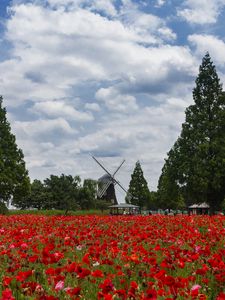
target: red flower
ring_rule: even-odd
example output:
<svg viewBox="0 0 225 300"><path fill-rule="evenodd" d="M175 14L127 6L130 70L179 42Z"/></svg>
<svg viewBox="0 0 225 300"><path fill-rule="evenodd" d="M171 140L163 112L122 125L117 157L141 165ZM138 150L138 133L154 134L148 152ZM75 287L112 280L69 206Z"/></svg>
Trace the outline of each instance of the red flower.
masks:
<svg viewBox="0 0 225 300"><path fill-rule="evenodd" d="M109 293L109 292L114 290L114 286L111 280L109 279L105 279L103 283L101 284L100 285L101 290L102 288L102 293L105 294Z"/></svg>
<svg viewBox="0 0 225 300"><path fill-rule="evenodd" d="M9 286L13 278L12 277L4 276L2 280L3 285L5 286Z"/></svg>
<svg viewBox="0 0 225 300"><path fill-rule="evenodd" d="M33 263L37 261L38 259L38 255L33 255L29 257L28 260L29 262Z"/></svg>
<svg viewBox="0 0 225 300"><path fill-rule="evenodd" d="M130 257L130 260L137 263L139 260L137 255L136 254L132 254Z"/></svg>
<svg viewBox="0 0 225 300"><path fill-rule="evenodd" d="M202 267L202 268L196 270L196 274L203 275L205 275L209 269L208 266L204 264Z"/></svg>
<svg viewBox="0 0 225 300"><path fill-rule="evenodd" d="M71 296L75 296L80 294L81 288L80 287L77 287L73 288L68 288L66 289L66 293L70 295Z"/></svg>
<svg viewBox="0 0 225 300"><path fill-rule="evenodd" d="M153 289L149 289L146 291L146 295L144 299L145 300L157 300L157 292Z"/></svg>
<svg viewBox="0 0 225 300"><path fill-rule="evenodd" d="M196 285L193 285L191 289L191 294L190 292L191 296L195 296L193 297L198 296L199 292L199 291L201 288L202 287L198 284L194 284Z"/></svg>
<svg viewBox="0 0 225 300"><path fill-rule="evenodd" d="M166 278L163 279L163 282L165 285L172 286L175 284L175 279L171 276L168 275L164 277Z"/></svg>
<svg viewBox="0 0 225 300"><path fill-rule="evenodd" d="M90 274L94 277L103 277L104 276L102 271L100 270L96 270L94 271Z"/></svg>
<svg viewBox="0 0 225 300"><path fill-rule="evenodd" d="M120 290L116 290L115 293L116 294L120 297L118 298L126 299L126 291L123 289L118 289Z"/></svg>
<svg viewBox="0 0 225 300"><path fill-rule="evenodd" d="M216 300L225 300L225 293L221 292L217 297Z"/></svg>
<svg viewBox="0 0 225 300"><path fill-rule="evenodd" d="M16 277L17 281L23 282L24 281L30 276L32 275L33 271L31 270L27 271L22 272L22 271L18 273L18 275Z"/></svg>
<svg viewBox="0 0 225 300"><path fill-rule="evenodd" d="M74 262L73 262L66 267L67 272L71 273L76 271L77 267L77 264Z"/></svg>
<svg viewBox="0 0 225 300"><path fill-rule="evenodd" d="M86 253L82 259L82 263L83 262L89 265L90 264L89 255L91 254L87 253Z"/></svg>
<svg viewBox="0 0 225 300"><path fill-rule="evenodd" d="M78 278L84 278L92 273L91 272L90 270L85 268L81 268L79 265L76 270L76 271Z"/></svg>
<svg viewBox="0 0 225 300"><path fill-rule="evenodd" d="M55 275L56 273L54 268L49 268L47 269L46 269L45 273L48 275Z"/></svg>
<svg viewBox="0 0 225 300"><path fill-rule="evenodd" d="M104 295L104 300L112 300L113 298L114 297L110 294L106 294L108 295Z"/></svg>
<svg viewBox="0 0 225 300"><path fill-rule="evenodd" d="M15 299L12 294L12 291L9 289L7 289L3 291L2 294L2 298L0 300L15 300Z"/></svg>
<svg viewBox="0 0 225 300"><path fill-rule="evenodd" d="M137 289L138 288L138 284L134 281L132 281L131 284L130 284L133 289Z"/></svg>

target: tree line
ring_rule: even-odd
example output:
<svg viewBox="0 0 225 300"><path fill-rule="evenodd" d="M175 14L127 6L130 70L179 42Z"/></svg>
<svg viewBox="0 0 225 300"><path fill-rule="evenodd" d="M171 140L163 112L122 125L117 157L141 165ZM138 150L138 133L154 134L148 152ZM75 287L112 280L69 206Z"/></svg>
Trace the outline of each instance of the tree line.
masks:
<svg viewBox="0 0 225 300"><path fill-rule="evenodd" d="M97 184L95 180L89 179L85 179L82 185L80 176L76 176L61 174L60 176L52 175L48 178L46 178L43 182L39 180L35 179L30 186L30 191L27 196L20 199L20 201L13 201L12 204L19 208L25 209L29 208L44 209L54 209L67 211L80 209L82 210L94 208L99 208L99 204L95 201L96 187Z"/></svg>
<svg viewBox="0 0 225 300"><path fill-rule="evenodd" d="M208 203L212 214L217 210L221 209L224 204L225 194L225 93L222 88L215 66L211 60L209 53L206 53L199 68L199 73L196 79L196 85L193 90L193 97L194 103L185 110L185 121L182 125L181 133L168 153L158 183L158 187L156 192L149 190L140 162L136 162L134 170L131 176L128 192L126 196L126 202L138 205L142 208L153 209L161 208L178 209L184 208L191 204L204 202ZM91 179L85 179L82 184L79 176L66 175L62 174L60 176L52 175L43 181L35 180L31 183L26 169L22 150L17 147L15 136L11 132L11 128L6 116L6 110L3 106L3 100L0 96L0 205L12 201L13 205L20 208L55 209L72 210L76 209L105 208L108 204L96 198L97 182Z"/></svg>
<svg viewBox="0 0 225 300"><path fill-rule="evenodd" d="M194 104L187 108L185 113L186 117L180 135L169 152L162 170L162 173L159 179L158 190L158 195L160 203L166 203L172 208L178 203L183 200L186 205L205 202L209 204L211 214L214 214L216 210L220 210L224 206L225 192L225 94L222 88L215 66L211 60L209 53L206 53L199 68L199 73L195 81L196 85L193 91L193 96Z"/></svg>

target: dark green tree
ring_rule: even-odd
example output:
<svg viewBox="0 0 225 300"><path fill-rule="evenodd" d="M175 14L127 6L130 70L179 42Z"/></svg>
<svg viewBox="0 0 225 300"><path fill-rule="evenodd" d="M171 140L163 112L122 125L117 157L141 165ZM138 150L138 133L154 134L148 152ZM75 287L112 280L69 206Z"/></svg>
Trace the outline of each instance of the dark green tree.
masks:
<svg viewBox="0 0 225 300"><path fill-rule="evenodd" d="M176 171L175 179L177 183L182 189L187 203L200 202L206 202L210 205L211 215L220 207L225 195L225 95L222 90L222 86L218 77L215 67L212 62L208 52L204 57L201 65L199 69L199 74L196 80L196 86L193 91L194 104L189 106L186 110L186 117L185 121L182 125L182 131L180 136L169 154L168 159L170 163Z"/></svg>
<svg viewBox="0 0 225 300"><path fill-rule="evenodd" d="M76 209L79 197L79 193L80 185L81 180L79 176L74 177L70 175L66 175L62 174L61 176L52 175L48 178L44 180L44 184L46 193L46 202L43 207L43 208L48 209L52 209L52 208L66 211Z"/></svg>
<svg viewBox="0 0 225 300"><path fill-rule="evenodd" d="M25 202L30 190L30 182L27 169L26 169L23 155L22 150L17 147L16 140L15 136L11 132L11 128L6 116L6 109L2 105L3 99L4 98L0 97L0 201L8 203L12 199L12 204L18 207L23 207L24 202Z"/></svg>
<svg viewBox="0 0 225 300"><path fill-rule="evenodd" d="M166 209L184 209L186 205L185 204L184 199L182 195L181 189L175 180L173 167L169 165L169 161L166 161L166 162L162 170L161 176L160 176L158 184L157 203L159 208Z"/></svg>
<svg viewBox="0 0 225 300"><path fill-rule="evenodd" d="M126 202L129 203L140 206L140 208L142 208L147 205L148 202L150 197L150 192L145 178L139 161L137 161L133 172L131 176L131 180L129 184L129 187L128 192L126 198Z"/></svg>
<svg viewBox="0 0 225 300"><path fill-rule="evenodd" d="M96 201L96 197L97 183L95 180L91 179L85 179L83 183L83 185L80 189L79 194L78 204L79 203L81 209L88 209L95 208Z"/></svg>
<svg viewBox="0 0 225 300"><path fill-rule="evenodd" d="M105 199L96 199L95 207L93 208L100 209L102 213L107 210L109 209L109 202L104 200Z"/></svg>
<svg viewBox="0 0 225 300"><path fill-rule="evenodd" d="M150 191L150 193L147 201L146 208L149 210L157 210L159 208L158 199L158 193L155 191Z"/></svg>
<svg viewBox="0 0 225 300"><path fill-rule="evenodd" d="M46 188L43 183L39 180L36 179L32 182L31 187L31 192L29 196L29 207L36 208L39 210L44 208L46 205L47 200L48 202Z"/></svg>
<svg viewBox="0 0 225 300"><path fill-rule="evenodd" d="M0 201L0 215L4 215L8 214L9 211L5 203Z"/></svg>

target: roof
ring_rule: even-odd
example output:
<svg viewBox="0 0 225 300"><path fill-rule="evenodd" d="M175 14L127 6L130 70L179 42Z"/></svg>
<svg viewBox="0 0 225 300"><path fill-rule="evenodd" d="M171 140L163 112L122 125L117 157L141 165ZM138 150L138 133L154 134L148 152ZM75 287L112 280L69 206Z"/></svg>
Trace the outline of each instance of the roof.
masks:
<svg viewBox="0 0 225 300"><path fill-rule="evenodd" d="M125 203L121 203L119 204L108 206L111 208L139 208L139 206Z"/></svg>
<svg viewBox="0 0 225 300"><path fill-rule="evenodd" d="M194 204L188 207L189 209L192 208L209 208L210 206L208 204L204 202L205 203L198 204Z"/></svg>
<svg viewBox="0 0 225 300"><path fill-rule="evenodd" d="M98 181L103 182L105 182L112 181L112 177L108 174L105 174L99 178Z"/></svg>

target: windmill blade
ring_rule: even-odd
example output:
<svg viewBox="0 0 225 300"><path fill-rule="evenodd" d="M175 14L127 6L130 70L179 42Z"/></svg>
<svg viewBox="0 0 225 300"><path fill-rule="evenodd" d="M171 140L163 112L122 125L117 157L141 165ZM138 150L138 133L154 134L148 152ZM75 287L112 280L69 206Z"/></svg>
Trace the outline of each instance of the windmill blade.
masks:
<svg viewBox="0 0 225 300"><path fill-rule="evenodd" d="M96 163L100 165L103 170L109 175L110 175L111 178L112 176L106 168L93 156L92 157L96 162Z"/></svg>
<svg viewBox="0 0 225 300"><path fill-rule="evenodd" d="M115 179L113 179L114 182L118 185L119 185L122 190L126 193L128 193L126 189L120 184L120 182Z"/></svg>
<svg viewBox="0 0 225 300"><path fill-rule="evenodd" d="M124 159L122 162L113 174L112 176L114 177L115 175L119 170L124 163L125 161Z"/></svg>
<svg viewBox="0 0 225 300"><path fill-rule="evenodd" d="M121 182L116 181L118 180L113 179L116 184L119 185L122 190L126 193L129 198L129 200L133 198L132 194L125 189L120 183Z"/></svg>
<svg viewBox="0 0 225 300"><path fill-rule="evenodd" d="M110 185L111 183L111 181L109 181L105 184L104 185L101 190L97 191L99 192L97 193L99 198L101 198L104 194Z"/></svg>
<svg viewBox="0 0 225 300"><path fill-rule="evenodd" d="M117 181L114 177L115 175L119 170L124 163L125 161L124 159L122 162L113 174L113 176L92 154L91 156L100 167L110 176L111 180L109 180L101 190L97 192L97 195L101 198L104 194L111 183L116 184L128 195L132 198L132 195L121 185L119 181Z"/></svg>

